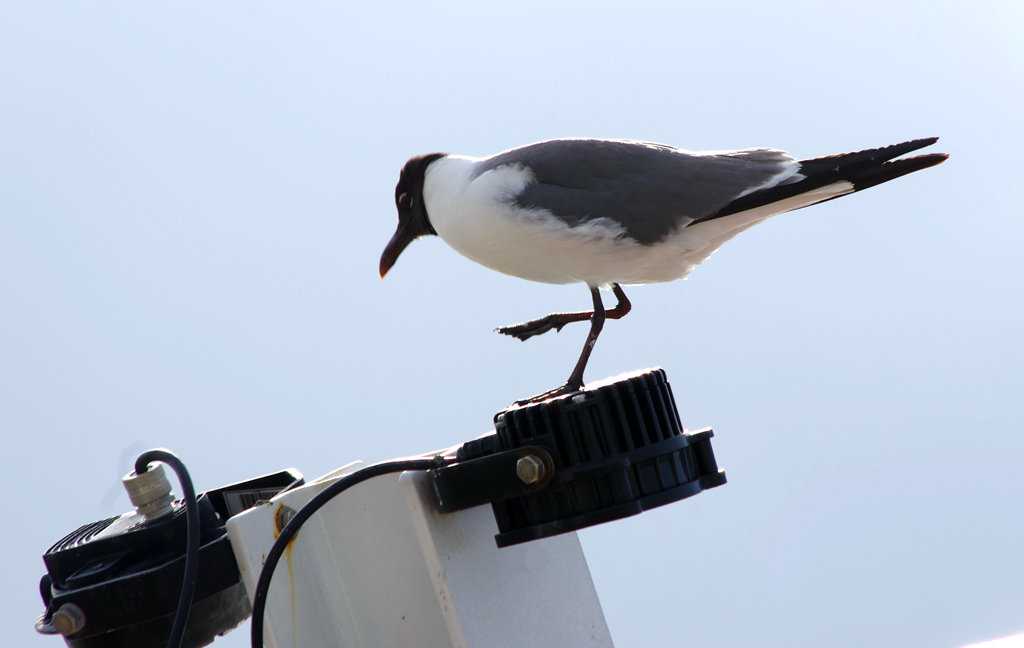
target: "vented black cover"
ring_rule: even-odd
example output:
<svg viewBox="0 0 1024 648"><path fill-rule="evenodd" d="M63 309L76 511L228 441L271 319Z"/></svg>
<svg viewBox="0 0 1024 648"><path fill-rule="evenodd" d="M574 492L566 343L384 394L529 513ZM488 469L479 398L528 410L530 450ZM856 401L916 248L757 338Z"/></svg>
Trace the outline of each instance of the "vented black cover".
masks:
<svg viewBox="0 0 1024 648"><path fill-rule="evenodd" d="M166 647L184 575L186 528L185 510L177 501L171 514L148 522L131 513L83 525L51 546L43 556L47 570L40 588L46 610L35 625L44 635L57 632L51 622L52 614L66 604L72 604L84 613L85 627L64 638L69 648L131 648ZM199 574L182 645L188 648L203 647L247 618L251 610L225 527L225 520L245 507L301 482L302 476L292 469L240 482L198 495L200 531Z"/></svg>
<svg viewBox="0 0 1024 648"><path fill-rule="evenodd" d="M576 394L505 410L495 415L495 450L505 450L526 445L542 446L552 454L556 471L552 483L537 493L492 503L500 533L495 538L501 547L574 530L627 516L690 496L726 482L725 474L717 466L711 444L712 431L708 429L688 433L683 430L665 371L659 368L636 373ZM478 449L486 453L485 444L478 444Z"/></svg>

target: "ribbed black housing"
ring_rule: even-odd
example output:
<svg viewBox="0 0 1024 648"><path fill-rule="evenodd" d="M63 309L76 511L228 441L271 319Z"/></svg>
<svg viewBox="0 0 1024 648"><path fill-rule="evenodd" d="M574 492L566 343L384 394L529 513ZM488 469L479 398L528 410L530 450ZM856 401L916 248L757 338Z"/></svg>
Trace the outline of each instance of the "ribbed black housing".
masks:
<svg viewBox="0 0 1024 648"><path fill-rule="evenodd" d="M42 557L47 569L39 588L46 610L36 623L37 630L47 635L55 632L51 616L65 604L73 604L85 614L85 626L64 639L69 648L145 648L166 646L176 611L184 574L187 523L183 506L176 502L173 513L148 521L133 512L83 525L53 544ZM285 470L198 494L200 536L199 571L182 645L186 648L205 646L246 619L251 608L225 527L226 520L259 499L268 499L289 486L302 483L302 475L293 470Z"/></svg>
<svg viewBox="0 0 1024 648"><path fill-rule="evenodd" d="M725 474L718 469L710 442L712 430L684 433L666 373L660 368L640 372L578 394L502 411L495 416L497 450L505 450L526 445L542 446L552 454L556 469L555 478L545 490L492 504L500 533L495 538L501 547L574 530L638 513L725 483Z"/></svg>
<svg viewBox="0 0 1024 648"><path fill-rule="evenodd" d="M49 555L54 554L80 546L90 541L114 522L120 519L120 516L113 517L83 525L57 542L47 550L45 555Z"/></svg>

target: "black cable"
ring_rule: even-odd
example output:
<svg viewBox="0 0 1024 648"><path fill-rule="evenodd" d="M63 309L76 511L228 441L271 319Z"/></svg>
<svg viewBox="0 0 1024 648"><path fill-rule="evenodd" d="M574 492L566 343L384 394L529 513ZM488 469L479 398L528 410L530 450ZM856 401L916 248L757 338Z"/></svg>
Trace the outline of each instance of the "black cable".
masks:
<svg viewBox="0 0 1024 648"><path fill-rule="evenodd" d="M340 478L315 496L296 513L280 533L267 554L252 597L251 636L251 647L256 648L263 648L263 630L266 602L272 577L285 549L304 523L317 511L336 496L349 488L374 477L396 472L427 470L445 465L448 461L439 455L438 457L394 460L371 465Z"/></svg>
<svg viewBox="0 0 1024 648"><path fill-rule="evenodd" d="M188 618L198 576L198 562L200 546L200 529L198 503L194 487L188 472L181 460L169 450L160 448L143 452L135 461L135 474L141 474L148 471L150 462L161 462L170 466L177 475L182 488L187 527L187 539L185 559L184 576L176 612L167 643L168 648L180 648Z"/></svg>

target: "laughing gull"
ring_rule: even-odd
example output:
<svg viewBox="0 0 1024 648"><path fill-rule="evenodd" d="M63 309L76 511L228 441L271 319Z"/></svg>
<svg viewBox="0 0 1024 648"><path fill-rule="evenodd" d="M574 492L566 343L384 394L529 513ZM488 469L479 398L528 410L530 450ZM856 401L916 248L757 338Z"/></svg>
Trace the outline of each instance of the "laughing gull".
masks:
<svg viewBox="0 0 1024 648"><path fill-rule="evenodd" d="M422 236L437 235L463 256L500 272L535 281L556 284L585 283L593 298L593 311L559 313L495 330L522 340L587 319L592 325L582 352L565 385L523 402L532 402L582 389L584 369L606 318L619 319L632 308L620 286L670 281L683 278L729 239L769 217L843 196L943 162L949 155L939 153L895 160L899 156L935 143L938 138L926 138L875 149L799 161L784 151L767 148L693 153L662 144L626 140L566 139L543 141L482 158L436 153L413 157L404 165L394 194L399 217L397 230L382 253L379 268L382 279L409 243ZM606 311L598 289L612 289L618 304Z"/></svg>

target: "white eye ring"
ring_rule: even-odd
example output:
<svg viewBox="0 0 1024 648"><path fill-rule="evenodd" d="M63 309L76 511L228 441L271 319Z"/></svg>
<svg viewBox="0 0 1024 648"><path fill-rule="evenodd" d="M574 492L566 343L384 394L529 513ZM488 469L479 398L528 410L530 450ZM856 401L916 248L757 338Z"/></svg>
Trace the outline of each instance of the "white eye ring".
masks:
<svg viewBox="0 0 1024 648"><path fill-rule="evenodd" d="M407 192L402 192L398 197L398 202L400 203L405 202L405 201L408 196Z"/></svg>

